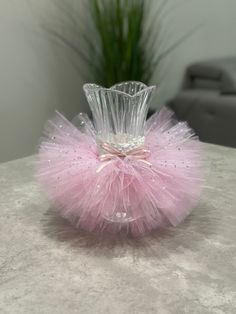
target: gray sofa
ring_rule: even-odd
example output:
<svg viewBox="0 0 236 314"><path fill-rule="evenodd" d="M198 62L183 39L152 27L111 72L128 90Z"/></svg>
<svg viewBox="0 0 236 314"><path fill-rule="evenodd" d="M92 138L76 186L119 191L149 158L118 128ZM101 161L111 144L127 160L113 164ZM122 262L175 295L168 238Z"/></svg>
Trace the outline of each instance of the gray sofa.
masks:
<svg viewBox="0 0 236 314"><path fill-rule="evenodd" d="M195 63L187 68L183 90L172 100L167 104L173 109L180 120L187 120L190 125L196 132L201 140L207 142L234 147L236 147L236 58L229 58Z"/></svg>

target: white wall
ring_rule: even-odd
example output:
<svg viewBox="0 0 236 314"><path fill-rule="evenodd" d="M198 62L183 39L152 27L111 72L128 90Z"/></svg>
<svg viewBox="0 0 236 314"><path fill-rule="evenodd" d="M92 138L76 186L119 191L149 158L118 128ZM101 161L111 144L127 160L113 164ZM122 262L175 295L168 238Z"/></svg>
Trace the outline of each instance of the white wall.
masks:
<svg viewBox="0 0 236 314"><path fill-rule="evenodd" d="M52 0L0 0L0 161L10 160L34 153L45 121L50 117L56 108L70 118L78 112L87 109L81 88L82 82L76 70L70 61L72 57L68 51L61 48L56 49L41 29L39 24L51 19L54 13L52 4ZM165 23L172 41L204 20L204 26L176 50L170 54L163 64L166 75L162 78L157 99L153 106L156 107L174 95L180 87L185 67L192 61L216 57L236 55L236 0L186 0L185 4L177 6ZM157 82L160 76L157 72L153 82ZM170 0L174 6L180 0Z"/></svg>
<svg viewBox="0 0 236 314"><path fill-rule="evenodd" d="M37 151L38 140L42 133L42 129L45 122L53 113L56 108L70 118L79 111L87 110L84 107L84 100L81 89L82 83L77 72L70 61L71 56L64 50L55 47L40 26L41 22L45 22L53 15L51 3L51 0L0 0L0 162L22 157L33 153Z"/></svg>

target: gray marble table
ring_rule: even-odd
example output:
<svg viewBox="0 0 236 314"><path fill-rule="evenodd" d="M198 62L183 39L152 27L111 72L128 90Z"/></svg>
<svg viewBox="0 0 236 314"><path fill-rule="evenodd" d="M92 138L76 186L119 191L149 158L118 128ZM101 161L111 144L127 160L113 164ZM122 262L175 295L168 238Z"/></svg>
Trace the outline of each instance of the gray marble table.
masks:
<svg viewBox="0 0 236 314"><path fill-rule="evenodd" d="M206 154L209 161L210 173L200 201L194 212L176 229L157 231L142 239L131 239L124 236L104 238L95 236L76 230L52 212L46 199L34 178L34 157L25 158L0 165L0 313L23 314L45 313L54 314L86 313L129 314L149 313L158 314L207 313L211 314L236 313L236 150L206 144Z"/></svg>

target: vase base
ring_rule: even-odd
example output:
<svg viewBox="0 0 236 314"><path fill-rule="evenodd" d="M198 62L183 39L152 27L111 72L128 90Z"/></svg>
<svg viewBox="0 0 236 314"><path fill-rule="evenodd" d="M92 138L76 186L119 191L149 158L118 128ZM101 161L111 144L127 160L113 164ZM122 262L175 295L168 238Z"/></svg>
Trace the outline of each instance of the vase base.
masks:
<svg viewBox="0 0 236 314"><path fill-rule="evenodd" d="M105 215L104 218L105 219L110 222L114 223L118 223L122 224L129 223L136 220L138 218L135 218L131 216L126 212L120 211L122 212L117 212L112 215Z"/></svg>

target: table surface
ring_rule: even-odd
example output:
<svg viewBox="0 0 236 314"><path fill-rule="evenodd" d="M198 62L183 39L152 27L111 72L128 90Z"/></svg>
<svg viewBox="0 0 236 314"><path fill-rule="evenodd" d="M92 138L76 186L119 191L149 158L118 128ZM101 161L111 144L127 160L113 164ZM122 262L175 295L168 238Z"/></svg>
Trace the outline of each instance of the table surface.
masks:
<svg viewBox="0 0 236 314"><path fill-rule="evenodd" d="M164 314L201 313L236 313L236 153L234 149L206 144L206 155L209 162L210 172L199 203L192 214L178 228L158 231L141 239L133 239L123 236L97 237L75 229L68 223L54 214L34 177L35 157L30 157L6 163L0 164L0 313L28 314L41 313L55 314L60 313L119 314L126 313L133 314L146 313Z"/></svg>

